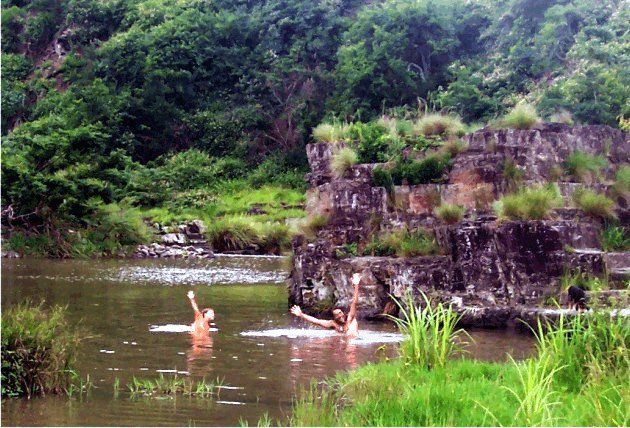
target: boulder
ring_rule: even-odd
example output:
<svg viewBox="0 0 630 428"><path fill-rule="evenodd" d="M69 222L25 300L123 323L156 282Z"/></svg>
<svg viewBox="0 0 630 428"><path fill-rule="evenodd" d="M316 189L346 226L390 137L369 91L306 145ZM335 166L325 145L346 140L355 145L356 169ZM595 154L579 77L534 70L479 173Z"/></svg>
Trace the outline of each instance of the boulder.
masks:
<svg viewBox="0 0 630 428"><path fill-rule="evenodd" d="M169 234L162 235L161 240L162 243L166 245L185 244L186 244L187 240L187 238L185 234L181 233L167 233Z"/></svg>

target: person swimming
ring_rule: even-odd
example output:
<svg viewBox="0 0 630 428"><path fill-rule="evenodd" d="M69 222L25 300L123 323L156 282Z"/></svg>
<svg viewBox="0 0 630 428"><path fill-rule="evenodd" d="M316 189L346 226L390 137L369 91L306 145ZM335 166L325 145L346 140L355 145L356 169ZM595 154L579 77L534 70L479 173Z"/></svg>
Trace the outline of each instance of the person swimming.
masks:
<svg viewBox="0 0 630 428"><path fill-rule="evenodd" d="M215 316L214 310L211 308L205 308L200 312L195 299L195 295L192 290L188 291L187 295L190 301L192 307L194 311L195 319L192 325L191 324L193 334L209 333L210 329L210 323L214 320Z"/></svg>
<svg viewBox="0 0 630 428"><path fill-rule="evenodd" d="M299 306L295 305L290 309L291 314L297 317L324 328L333 329L348 336L353 338L358 336L358 323L356 317L359 290L359 286L361 279L361 275L358 273L354 273L352 279L352 283L354 287L354 294L347 317L341 308L335 308L333 311L333 320L324 320L304 314Z"/></svg>

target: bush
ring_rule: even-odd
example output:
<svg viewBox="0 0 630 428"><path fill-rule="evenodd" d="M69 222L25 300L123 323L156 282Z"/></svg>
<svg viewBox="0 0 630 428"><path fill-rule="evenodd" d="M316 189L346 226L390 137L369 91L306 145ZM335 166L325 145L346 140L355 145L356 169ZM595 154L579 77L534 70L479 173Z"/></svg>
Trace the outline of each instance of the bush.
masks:
<svg viewBox="0 0 630 428"><path fill-rule="evenodd" d="M615 182L613 186L614 191L620 196L623 196L629 192L630 192L630 166L624 165L619 168L616 173L615 178Z"/></svg>
<svg viewBox="0 0 630 428"><path fill-rule="evenodd" d="M500 217L515 220L541 220L549 217L551 210L560 206L562 202L562 199L558 189L555 185L548 185L546 186L523 189L513 194L506 195L495 204L495 210Z"/></svg>
<svg viewBox="0 0 630 428"><path fill-rule="evenodd" d="M581 209L587 214L594 217L604 219L611 219L616 218L614 211L615 202L611 199L602 194L598 194L588 189L578 189L573 194L573 200L576 206Z"/></svg>
<svg viewBox="0 0 630 428"><path fill-rule="evenodd" d="M459 222L462 220L464 213L464 208L463 206L444 204L435 209L435 215L441 220L448 224L454 224Z"/></svg>
<svg viewBox="0 0 630 428"><path fill-rule="evenodd" d="M346 147L339 150L333 154L331 161L331 169L334 176L338 178L342 178L350 169L354 165L358 162L358 157L355 151L350 148Z"/></svg>
<svg viewBox="0 0 630 428"><path fill-rule="evenodd" d="M465 127L458 116L444 115L436 113L432 114L428 114L419 119L417 123L417 127L422 134L426 136L455 136L462 137L465 133Z"/></svg>
<svg viewBox="0 0 630 428"><path fill-rule="evenodd" d="M387 170L381 167L377 167L373 169L372 178L372 186L379 187L384 187L389 194L393 191L394 185L391 173Z"/></svg>
<svg viewBox="0 0 630 428"><path fill-rule="evenodd" d="M601 171L607 164L606 159L602 156L593 156L581 151L576 151L567 157L563 164L566 173L578 181L585 182L590 182L599 177Z"/></svg>
<svg viewBox="0 0 630 428"><path fill-rule="evenodd" d="M222 252L223 251L237 251L246 249L260 242L260 236L257 230L253 227L251 223L244 219L236 218L224 218L213 222L208 228L206 235L208 241L212 246L214 251Z"/></svg>
<svg viewBox="0 0 630 428"><path fill-rule="evenodd" d="M617 251L626 251L630 250L630 236L629 236L626 228L622 226L616 226L608 225L603 231L601 235L601 246L603 250L608 252Z"/></svg>
<svg viewBox="0 0 630 428"><path fill-rule="evenodd" d="M441 148L443 152L447 154L452 158L456 157L459 154L463 152L467 149L467 145L462 140L458 139L449 139L442 143Z"/></svg>
<svg viewBox="0 0 630 428"><path fill-rule="evenodd" d="M500 125L505 127L522 130L530 129L539 123L540 119L535 108L531 105L524 103L519 103L499 121Z"/></svg>
<svg viewBox="0 0 630 428"><path fill-rule="evenodd" d="M290 248L292 235L289 227L284 224L276 223L266 223L261 226L259 244L261 252L268 254L274 254L279 255Z"/></svg>
<svg viewBox="0 0 630 428"><path fill-rule="evenodd" d="M450 165L450 156L441 154L430 154L420 161L407 159L397 162L391 173L394 183L400 185L405 181L410 185L425 184L441 180L445 171Z"/></svg>
<svg viewBox="0 0 630 428"><path fill-rule="evenodd" d="M56 306L46 311L42 304L36 305L27 302L3 311L2 316L2 368L1 373L2 397L25 396L29 397L51 393L63 393L68 391L78 378L73 368L77 354L77 347L82 337L81 333L72 327L66 316L66 308Z"/></svg>
<svg viewBox="0 0 630 428"><path fill-rule="evenodd" d="M388 134L387 129L382 125L376 122L362 123L358 122L352 124L348 127L347 134L348 139L352 141L356 144L358 157L361 163L371 163L387 161L389 149L390 145L394 144L397 136Z"/></svg>
<svg viewBox="0 0 630 428"><path fill-rule="evenodd" d="M565 110L561 110L549 116L549 122L556 123L560 123L565 124L570 126L574 124L574 121L571 113Z"/></svg>

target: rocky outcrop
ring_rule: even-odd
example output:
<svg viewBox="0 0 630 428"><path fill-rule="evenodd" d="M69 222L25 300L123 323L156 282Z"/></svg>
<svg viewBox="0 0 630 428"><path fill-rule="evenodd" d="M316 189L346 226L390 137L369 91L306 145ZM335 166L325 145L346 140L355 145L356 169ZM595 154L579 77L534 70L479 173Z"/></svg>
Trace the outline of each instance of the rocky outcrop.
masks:
<svg viewBox="0 0 630 428"><path fill-rule="evenodd" d="M629 162L630 144L626 133L604 126L575 126L549 124L535 130L481 130L464 138L469 148L456 157L447 179L440 183L411 186L395 186L389 193L385 188L372 186L371 174L376 164L355 166L340 180L331 175L329 164L332 153L347 143L308 145L307 152L312 172L307 176L311 185L307 195L307 213L326 215L330 221L310 243L303 237L295 238L293 268L289 280L290 302L312 312L326 312L335 306L348 307L352 289L349 279L353 272L361 272L364 279L359 304L360 317L379 318L392 298L401 298L410 293L419 303L421 292L447 303L454 303L465 324L497 327L513 321L530 308L534 310L562 294L560 280L564 273L577 270L595 275L616 274L618 279L630 274L630 258L628 254L614 255L600 250L601 223L570 207L560 208L549 220L531 221L499 221L492 213L491 204L508 190L509 184L503 176L503 165L508 159L523 171L524 184L553 181L558 167L567 156L576 150L606 156L611 164L604 170L605 178L611 179L619 165ZM394 230L404 227L423 227L432 230L443 251L443 255L407 258L350 256L340 254L338 249L353 243L359 255L366 241L378 230ZM466 208L465 220L455 225L446 226L433 216L433 209L441 203L461 205ZM562 195L569 200L572 193L587 184L564 181L558 183ZM610 186L606 182L587 185L601 192L610 192ZM624 223L624 206L620 203L620 219Z"/></svg>
<svg viewBox="0 0 630 428"><path fill-rule="evenodd" d="M200 220L195 220L176 226L164 227L156 223L153 226L158 232L157 236L160 241L147 245L139 245L133 255L134 258L210 258L214 256L213 252L206 240L204 234L206 230L204 223Z"/></svg>

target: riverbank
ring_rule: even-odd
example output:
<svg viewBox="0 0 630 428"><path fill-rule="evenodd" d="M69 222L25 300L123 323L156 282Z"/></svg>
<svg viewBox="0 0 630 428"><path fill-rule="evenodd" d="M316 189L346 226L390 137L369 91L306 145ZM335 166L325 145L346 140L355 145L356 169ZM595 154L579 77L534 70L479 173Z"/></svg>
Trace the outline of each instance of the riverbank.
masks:
<svg viewBox="0 0 630 428"><path fill-rule="evenodd" d="M195 198L183 200L175 193L168 202L152 207L137 207L121 204L98 205L94 207L95 214L83 224L57 224L51 229L42 230L5 227L2 242L3 257L15 258L25 256L59 258L121 258L142 255L139 246L155 244L170 245L194 246L199 242L188 242L188 239L171 235L184 233L180 227L197 221L203 226L192 231L198 235L192 241L200 241L209 252L198 252L205 257L213 251L254 254L281 254L289 251L291 238L296 233L304 215L304 192L298 188L291 188L279 185L269 185L253 188L247 180L233 180L214 184L212 188L200 190ZM162 242L163 235L170 235L171 241ZM182 255L185 251L173 251L174 256Z"/></svg>
<svg viewBox="0 0 630 428"><path fill-rule="evenodd" d="M521 362L493 363L470 360L451 360L442 365L430 366L419 361L411 362L403 346L401 359L367 365L347 373L340 374L304 391L294 406L291 425L300 426L577 426L627 426L629 421L628 404L630 397L630 383L628 379L630 328L625 320L600 316L587 322L583 317L570 322L562 320L557 329L539 335L537 355Z"/></svg>

